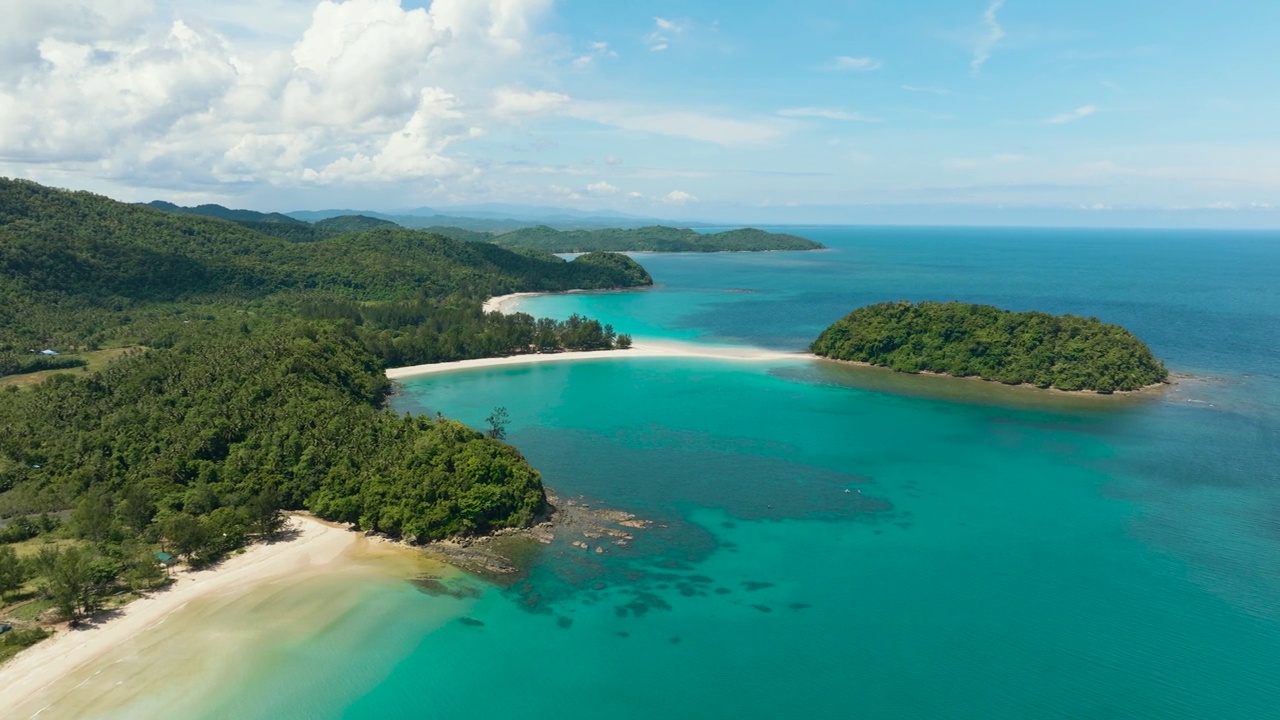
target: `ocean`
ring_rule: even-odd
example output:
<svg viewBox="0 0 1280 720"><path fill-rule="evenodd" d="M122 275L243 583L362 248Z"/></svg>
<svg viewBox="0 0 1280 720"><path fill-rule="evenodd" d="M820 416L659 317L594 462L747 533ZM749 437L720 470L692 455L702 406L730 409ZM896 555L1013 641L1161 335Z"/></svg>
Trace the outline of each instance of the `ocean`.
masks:
<svg viewBox="0 0 1280 720"><path fill-rule="evenodd" d="M361 607L286 648L264 648L207 717L864 718L1280 718L1280 233L939 228L787 228L832 248L808 253L637 255L659 284L650 290L530 297L519 309L538 315L589 314L637 337L802 351L825 326L858 306L885 300L957 300L1096 317L1127 326L1183 377L1172 389L1133 398L1082 398L966 381L901 376L800 358L765 362L639 358L474 370L405 380L394 404L402 412L443 413L480 427L496 405L510 412L509 437L564 499L634 513L654 523L627 545L583 550L564 534L532 556L526 577L503 585L460 576L441 594L406 584L371 591Z"/></svg>

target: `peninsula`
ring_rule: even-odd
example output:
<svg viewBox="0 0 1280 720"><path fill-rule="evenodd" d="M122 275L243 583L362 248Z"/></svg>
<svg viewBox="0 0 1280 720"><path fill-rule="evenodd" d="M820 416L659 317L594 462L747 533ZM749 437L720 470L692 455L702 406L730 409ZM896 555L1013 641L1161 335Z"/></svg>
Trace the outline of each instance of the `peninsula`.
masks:
<svg viewBox="0 0 1280 720"><path fill-rule="evenodd" d="M857 309L827 328L810 346L813 354L831 359L865 363L908 373L930 372L960 377L973 377L1014 385L1025 384L1068 391L1090 391L1107 394L1119 391L1134 391L1167 381L1168 371L1147 346L1126 329L1091 318L1035 312L1011 312L991 306L951 302L886 302Z"/></svg>
<svg viewBox="0 0 1280 720"><path fill-rule="evenodd" d="M215 218L116 202L104 197L0 177L0 406L0 623L15 627L0 638L0 659L42 638L47 628L88 616L167 583L160 561L208 567L255 540L275 538L292 509L413 543L529 525L546 510L541 476L515 448L500 442L500 426L485 434L443 417L406 417L387 409L387 367L467 360L545 350L608 351L630 345L630 338L595 320L576 315L564 321L484 312L483 299L504 293L636 287L653 283L645 269L623 254L589 253L569 262L548 254L517 253L488 243L463 242L430 233L356 220L332 237L282 237L261 228L313 226L255 217Z"/></svg>

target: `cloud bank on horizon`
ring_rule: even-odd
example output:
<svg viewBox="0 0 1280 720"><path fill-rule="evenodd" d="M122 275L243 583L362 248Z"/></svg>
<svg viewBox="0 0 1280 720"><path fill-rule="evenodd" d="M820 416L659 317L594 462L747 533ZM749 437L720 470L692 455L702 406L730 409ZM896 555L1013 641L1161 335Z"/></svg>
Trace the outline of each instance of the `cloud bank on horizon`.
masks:
<svg viewBox="0 0 1280 720"><path fill-rule="evenodd" d="M353 207L375 209L489 203L533 204L671 217L771 222L874 222L868 208L900 208L898 215L929 223L1018 209L1018 219L1059 217L1063 211L1154 213L1213 211L1227 224L1280 226L1280 137L1273 129L1280 96L1265 91L1280 70L1269 29L1280 26L1280 3L1234 1L1228 14L1220 5L1086 0L1066 5L1008 1L831 4L816 0L734 3L691 0L674 17L668 4L489 0L14 0L0 32L0 174L141 200L211 201L262 209Z"/></svg>

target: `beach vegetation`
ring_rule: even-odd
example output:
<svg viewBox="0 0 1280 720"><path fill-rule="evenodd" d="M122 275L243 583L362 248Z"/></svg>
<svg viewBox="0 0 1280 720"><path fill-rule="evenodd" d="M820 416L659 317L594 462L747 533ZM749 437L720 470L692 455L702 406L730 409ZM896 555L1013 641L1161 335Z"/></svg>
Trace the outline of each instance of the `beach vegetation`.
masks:
<svg viewBox="0 0 1280 720"><path fill-rule="evenodd" d="M1124 328L1092 318L1036 312L1011 312L990 306L951 302L887 302L858 309L831 325L810 345L814 354L838 360L862 362L909 373L932 372L961 377L976 377L1012 385L1025 384L1070 391L1095 391L1101 393L1137 390L1167 380L1168 370L1138 338Z"/></svg>
<svg viewBox="0 0 1280 720"><path fill-rule="evenodd" d="M0 601L5 600L10 594L23 588L31 574L30 566L20 558L12 547L0 545Z"/></svg>
<svg viewBox="0 0 1280 720"><path fill-rule="evenodd" d="M505 407L495 407L492 413L486 417L487 433L488 437L498 440L503 440L506 436L506 429L509 423L509 413Z"/></svg>
<svg viewBox="0 0 1280 720"><path fill-rule="evenodd" d="M545 253L521 253L359 219L327 223L328 237L284 237L255 229L254 222L291 229L295 224L276 218L217 218L163 211L0 178L0 374L40 370L40 381L0 390L0 549L15 550L29 587L68 619L95 612L110 597L127 598L168 581L154 553L163 549L196 566L214 563L255 537L270 538L283 529L286 511L303 510L368 531L419 541L528 525L545 510L541 477L516 450L487 434L443 417L405 417L387 408L386 367L530 352L613 348L618 338L612 327L578 315L563 321L482 312L484 298L513 292L632 287L653 282L641 266L621 255L595 255L571 262Z"/></svg>
<svg viewBox="0 0 1280 720"><path fill-rule="evenodd" d="M38 626L15 628L15 629L0 635L0 663L4 662L26 648L36 644L49 636L50 632Z"/></svg>

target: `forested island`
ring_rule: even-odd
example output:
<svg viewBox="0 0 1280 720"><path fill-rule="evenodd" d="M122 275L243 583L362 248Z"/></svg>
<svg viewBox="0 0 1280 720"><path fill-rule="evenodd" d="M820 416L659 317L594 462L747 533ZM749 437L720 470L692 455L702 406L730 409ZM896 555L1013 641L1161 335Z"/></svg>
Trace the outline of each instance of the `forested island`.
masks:
<svg viewBox="0 0 1280 720"><path fill-rule="evenodd" d="M529 524L544 509L540 476L515 449L500 442L500 420L484 434L444 418L409 418L386 409L386 367L529 352L626 347L630 339L587 317L560 321L481 312L482 299L512 292L631 287L653 283L642 267L621 254L588 254L571 261L393 227L300 242L264 233L241 223L290 225L257 219L227 220L162 211L18 180L0 179L0 375L0 386L31 371L84 366L0 390L0 600L24 597L72 617L95 610L107 596L143 590L165 580L153 555L161 550L198 564L210 563L254 537L269 536L281 527L281 510L306 509L329 519L417 542Z"/></svg>
<svg viewBox="0 0 1280 720"><path fill-rule="evenodd" d="M1144 343L1123 327L1073 315L1056 316L1040 312L1011 312L991 306L951 302L886 302L858 309L828 327L811 345L811 351L826 358L866 363L908 373L931 372L960 377L974 377L1014 385L1025 384L1068 391L1094 391L1102 394L1136 390L1167 381L1168 371Z"/></svg>
<svg viewBox="0 0 1280 720"><path fill-rule="evenodd" d="M706 234L693 230L661 226L652 226L633 229L615 229L559 231L546 226L537 226L499 234L492 241L503 247L536 249L554 253L570 253L599 251L620 252L727 252L796 251L824 249L822 244L793 235L772 233L752 228L746 228Z"/></svg>

